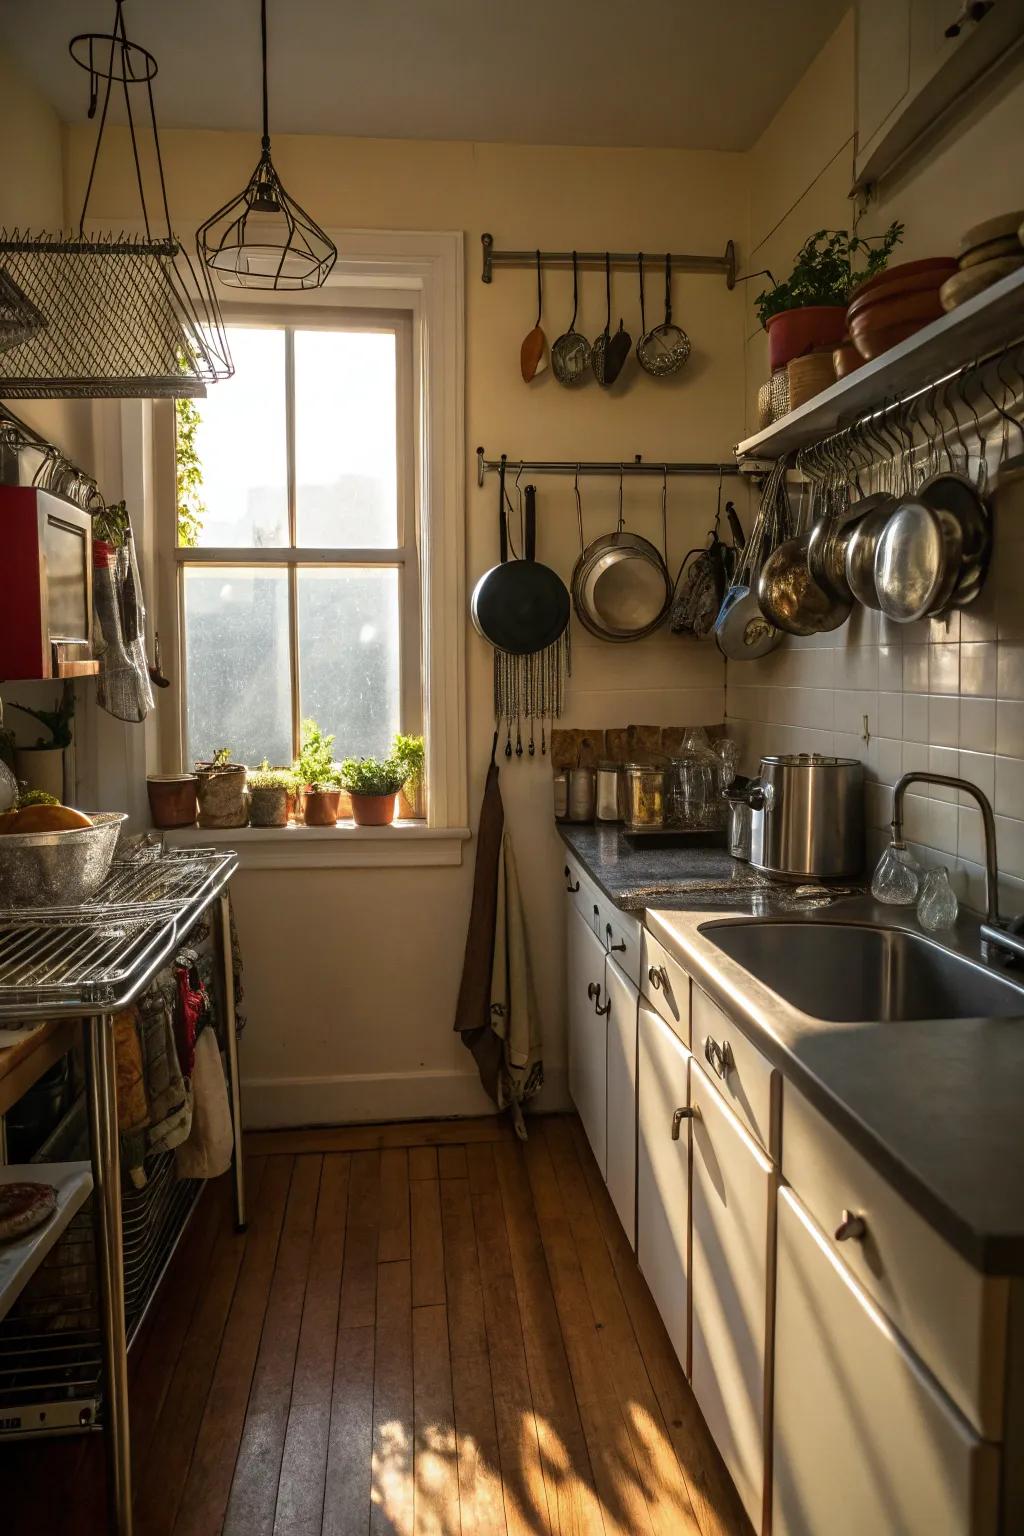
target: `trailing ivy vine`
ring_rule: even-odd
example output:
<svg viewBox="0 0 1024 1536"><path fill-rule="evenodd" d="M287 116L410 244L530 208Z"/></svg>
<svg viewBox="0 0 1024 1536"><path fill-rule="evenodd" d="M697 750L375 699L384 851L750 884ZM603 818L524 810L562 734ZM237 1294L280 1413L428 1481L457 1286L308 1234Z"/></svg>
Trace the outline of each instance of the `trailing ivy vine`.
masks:
<svg viewBox="0 0 1024 1536"><path fill-rule="evenodd" d="M177 539L179 547L193 548L198 545L207 508L202 498L203 473L195 442L200 416L196 403L187 397L175 400L176 440L176 483Z"/></svg>

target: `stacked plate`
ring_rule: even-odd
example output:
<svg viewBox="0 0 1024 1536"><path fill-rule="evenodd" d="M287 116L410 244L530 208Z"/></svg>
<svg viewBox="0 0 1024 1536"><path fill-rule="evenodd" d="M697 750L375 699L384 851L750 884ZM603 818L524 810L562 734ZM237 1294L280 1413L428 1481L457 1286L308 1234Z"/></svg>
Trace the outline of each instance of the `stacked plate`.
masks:
<svg viewBox="0 0 1024 1536"><path fill-rule="evenodd" d="M885 270L857 288L847 310L847 327L851 341L862 358L870 361L942 315L944 309L939 295L945 282L957 273L957 260L952 257L935 257L900 264Z"/></svg>
<svg viewBox="0 0 1024 1536"><path fill-rule="evenodd" d="M1024 265L1024 211L1016 210L985 221L969 229L961 239L958 270L943 283L940 294L943 309L948 312L962 304L992 284Z"/></svg>

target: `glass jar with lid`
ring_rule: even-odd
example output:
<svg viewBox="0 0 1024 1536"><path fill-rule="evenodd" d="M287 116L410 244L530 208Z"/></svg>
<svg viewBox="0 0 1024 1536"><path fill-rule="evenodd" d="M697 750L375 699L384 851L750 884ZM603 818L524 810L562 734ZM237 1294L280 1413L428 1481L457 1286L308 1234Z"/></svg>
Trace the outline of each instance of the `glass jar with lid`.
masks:
<svg viewBox="0 0 1024 1536"><path fill-rule="evenodd" d="M717 830L725 825L725 803L722 796L723 761L711 746L703 727L695 727L688 731L683 740L681 753L671 759L667 790L669 824L685 831Z"/></svg>
<svg viewBox="0 0 1024 1536"><path fill-rule="evenodd" d="M624 792L624 822L626 830L637 832L659 830L665 825L665 768L663 764L643 763L625 763L623 770Z"/></svg>

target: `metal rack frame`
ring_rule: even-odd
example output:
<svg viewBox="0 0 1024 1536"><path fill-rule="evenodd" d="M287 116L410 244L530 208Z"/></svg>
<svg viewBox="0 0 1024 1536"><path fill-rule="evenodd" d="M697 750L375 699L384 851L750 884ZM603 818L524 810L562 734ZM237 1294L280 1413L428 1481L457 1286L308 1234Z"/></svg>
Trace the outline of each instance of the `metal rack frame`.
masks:
<svg viewBox="0 0 1024 1536"><path fill-rule="evenodd" d="M78 908L0 913L0 1023L71 1014L81 1015L86 1056L86 1090L96 1217L96 1234L105 1370L105 1416L111 1529L119 1536L132 1534L131 1463L119 1133L117 1115L113 1015L131 1002L161 968L202 913L217 901L216 939L224 992L224 1026L234 1138L233 1167L236 1228L245 1230L245 1200L228 883L237 866L237 853L209 850L182 850L118 865L92 901Z"/></svg>
<svg viewBox="0 0 1024 1536"><path fill-rule="evenodd" d="M489 232L481 235L482 251L482 282L490 284L495 266L535 268L539 256L541 267L572 267L574 259L579 270L605 270L606 259L611 268L636 270L641 254L650 256L652 262L665 260L665 253L654 252L590 251L495 250L493 237ZM734 288L736 279L736 259L734 242L728 239L723 256L709 256L687 253L668 253L673 272L722 274L730 291Z"/></svg>
<svg viewBox="0 0 1024 1536"><path fill-rule="evenodd" d="M717 477L738 476L741 472L736 462L690 461L645 462L639 454L627 461L550 461L520 458L504 454L497 459L486 459L484 446L477 446L477 486L484 486L486 474L499 471L503 464L507 469L538 474L629 477Z"/></svg>

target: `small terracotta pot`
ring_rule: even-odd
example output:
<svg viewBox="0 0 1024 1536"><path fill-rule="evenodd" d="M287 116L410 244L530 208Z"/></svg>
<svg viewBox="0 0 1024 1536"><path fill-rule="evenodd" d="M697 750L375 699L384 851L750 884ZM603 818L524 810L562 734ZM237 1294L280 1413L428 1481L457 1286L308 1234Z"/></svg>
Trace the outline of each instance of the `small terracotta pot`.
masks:
<svg viewBox="0 0 1024 1536"><path fill-rule="evenodd" d="M771 372L783 368L793 359L815 351L833 350L842 341L846 328L846 305L816 305L782 311L770 317L766 324L769 340L770 362Z"/></svg>
<svg viewBox="0 0 1024 1536"><path fill-rule="evenodd" d="M197 777L193 774L160 774L147 776L147 792L153 826L159 829L168 829L189 826L195 824L197 812Z"/></svg>
<svg viewBox="0 0 1024 1536"><path fill-rule="evenodd" d="M339 814L340 790L316 790L307 788L304 792L304 814L305 824L309 826L332 826L336 824Z"/></svg>
<svg viewBox="0 0 1024 1536"><path fill-rule="evenodd" d="M395 793L378 795L354 793L351 796L353 819L358 826L385 826L394 822L396 798Z"/></svg>
<svg viewBox="0 0 1024 1536"><path fill-rule="evenodd" d="M288 821L288 811L289 791L283 787L250 788L250 825L261 827L273 827L286 826Z"/></svg>
<svg viewBox="0 0 1024 1536"><path fill-rule="evenodd" d="M246 825L248 818L246 783L247 768L242 764L229 764L219 767L197 763L197 786L200 826L206 828L236 828Z"/></svg>

